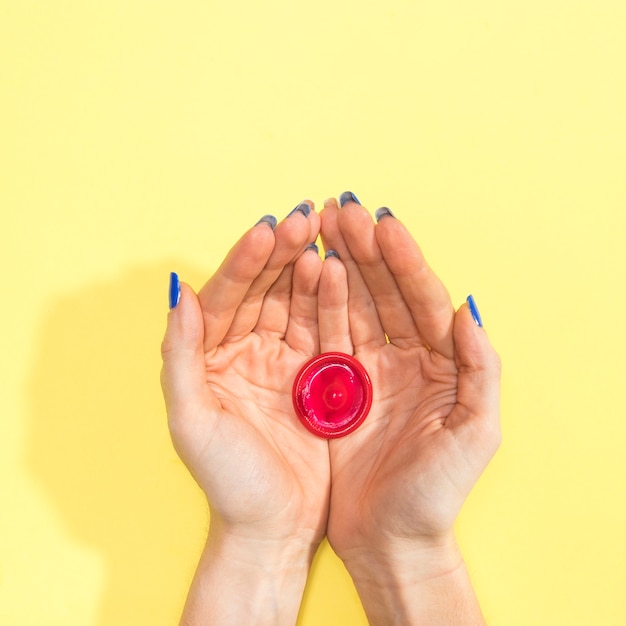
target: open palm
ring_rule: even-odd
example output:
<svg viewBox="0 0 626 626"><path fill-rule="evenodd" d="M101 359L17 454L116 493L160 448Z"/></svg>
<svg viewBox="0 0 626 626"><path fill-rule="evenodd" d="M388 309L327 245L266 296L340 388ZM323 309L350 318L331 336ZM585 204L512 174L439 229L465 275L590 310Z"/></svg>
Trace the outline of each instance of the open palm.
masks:
<svg viewBox="0 0 626 626"><path fill-rule="evenodd" d="M244 528L246 533L277 539L296 533L309 533L313 542L319 542L325 534L329 494L328 443L311 435L295 418L291 402L291 384L302 363L319 351L317 291L323 264L317 254L303 251L307 243L317 238L320 217L312 211L307 217L298 211L273 229L262 223L249 230L235 246L216 273L196 296L188 285L181 285L181 301L171 313L163 346L163 383L174 445L210 501L212 519L218 519L234 532Z"/></svg>
<svg viewBox="0 0 626 626"><path fill-rule="evenodd" d="M322 213L322 235L325 245L338 250L346 268L349 288L346 298L345 332L343 341L330 347L354 354L370 373L374 387L374 400L369 417L351 436L330 442L332 486L328 537L335 550L345 559L365 546L378 546L383 551L410 538L430 541L450 530L464 500L499 443L497 386L498 360L481 329L477 328L466 305L455 313L446 290L427 265L414 241L398 220L384 214L376 226L364 208L352 201L340 209L330 200Z"/></svg>

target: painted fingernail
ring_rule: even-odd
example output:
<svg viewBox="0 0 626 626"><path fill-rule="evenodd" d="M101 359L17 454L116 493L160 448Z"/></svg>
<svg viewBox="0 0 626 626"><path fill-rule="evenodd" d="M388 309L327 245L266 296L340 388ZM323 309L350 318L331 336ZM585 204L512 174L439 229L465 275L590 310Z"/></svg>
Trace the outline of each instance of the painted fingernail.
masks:
<svg viewBox="0 0 626 626"><path fill-rule="evenodd" d="M302 213L307 218L313 208L308 204L306 203L300 203L286 216L287 218L293 215L298 212Z"/></svg>
<svg viewBox="0 0 626 626"><path fill-rule="evenodd" d="M467 298L467 302L473 319L477 326L483 327L483 322L475 301L474 297L470 294Z"/></svg>
<svg viewBox="0 0 626 626"><path fill-rule="evenodd" d="M305 249L305 251L313 250L316 254L319 253L319 249L317 245L318 244L312 243L308 245L307 245Z"/></svg>
<svg viewBox="0 0 626 626"><path fill-rule="evenodd" d="M255 226L263 223L269 225L272 230L274 230L277 224L277 219L275 216L268 214L269 215L264 215L255 225Z"/></svg>
<svg viewBox="0 0 626 626"><path fill-rule="evenodd" d="M356 203L360 205L361 204L357 197L351 192L349 191L345 191L347 192L342 193L339 198L340 207L343 207L346 203L351 201Z"/></svg>
<svg viewBox="0 0 626 626"><path fill-rule="evenodd" d="M340 257L337 251L330 249L326 251L325 255L325 259L327 259L331 257L335 258L340 259Z"/></svg>
<svg viewBox="0 0 626 626"><path fill-rule="evenodd" d="M395 216L391 210L387 207L381 207L375 211L375 218L378 223L382 218L383 218L387 216L391 217L395 217Z"/></svg>
<svg viewBox="0 0 626 626"><path fill-rule="evenodd" d="M180 300L181 291L179 279L178 275L174 272L170 272L169 297L169 306L170 310L176 307Z"/></svg>

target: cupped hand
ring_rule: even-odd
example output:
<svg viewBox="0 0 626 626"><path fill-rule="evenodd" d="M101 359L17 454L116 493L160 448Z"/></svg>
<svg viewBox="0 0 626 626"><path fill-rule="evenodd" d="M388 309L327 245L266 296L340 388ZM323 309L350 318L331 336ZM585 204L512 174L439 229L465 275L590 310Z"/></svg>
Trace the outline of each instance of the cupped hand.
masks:
<svg viewBox="0 0 626 626"><path fill-rule="evenodd" d="M261 540L290 540L297 535L318 544L325 534L328 513L330 474L327 442L310 434L295 417L290 392L295 375L304 362L319 351L318 308L318 285L333 283L332 273L322 276L322 260L307 244L316 240L320 224L319 215L302 207L272 229L272 219L265 219L245 233L197 296L187 284L181 284L180 302L170 312L163 347L162 380L172 438L177 451L205 493L211 506L211 524L218 523L230 533Z"/></svg>
<svg viewBox="0 0 626 626"><path fill-rule="evenodd" d="M427 265L416 243L399 220L387 210L379 210L377 225L364 208L349 196L341 209L334 200L327 201L323 211L321 232L325 247L337 250L347 270L348 291L343 294L344 307L343 332L321 346L322 350L340 350L356 356L370 374L374 387L374 401L369 415L359 429L346 438L330 441L332 486L328 538L334 549L343 560L358 559L363 550L390 554L421 545L434 545L447 539L464 500L499 445L499 359L465 303L456 313L445 288Z"/></svg>

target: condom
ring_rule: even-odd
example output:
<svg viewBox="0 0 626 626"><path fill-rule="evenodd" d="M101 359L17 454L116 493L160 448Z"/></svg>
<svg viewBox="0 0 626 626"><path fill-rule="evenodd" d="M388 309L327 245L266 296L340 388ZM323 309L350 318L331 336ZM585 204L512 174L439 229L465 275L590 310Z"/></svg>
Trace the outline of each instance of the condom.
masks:
<svg viewBox="0 0 626 626"><path fill-rule="evenodd" d="M367 416L372 403L372 386L370 378L362 364L353 357L339 352L321 353L307 362L300 370L294 381L292 396L295 411L304 426L315 435L325 438L338 438L349 434L361 425Z"/></svg>

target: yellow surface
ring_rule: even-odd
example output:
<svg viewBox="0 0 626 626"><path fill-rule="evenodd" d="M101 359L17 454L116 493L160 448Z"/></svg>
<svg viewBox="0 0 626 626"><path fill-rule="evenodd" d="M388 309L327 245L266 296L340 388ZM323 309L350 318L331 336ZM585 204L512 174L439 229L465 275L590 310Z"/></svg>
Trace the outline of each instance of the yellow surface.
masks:
<svg viewBox="0 0 626 626"><path fill-rule="evenodd" d="M503 447L471 496L458 523L458 533L482 604L491 626L623 626L626 549L626 406L624 382L626 244L626 4L623 0L499 2L338 1L147 1L1 1L0 7L0 250L2 255L0 497L0 623L15 626L166 626L177 620L208 521L203 499L169 444L158 380L160 339L165 319L168 272L173 269L199 289L239 233L268 211L281 217L305 196L321 201L350 188L372 209L386 203L407 223L459 305L471 290L504 361ZM300 626L362 625L366 620L347 574L326 545L316 561L300 620Z"/></svg>

